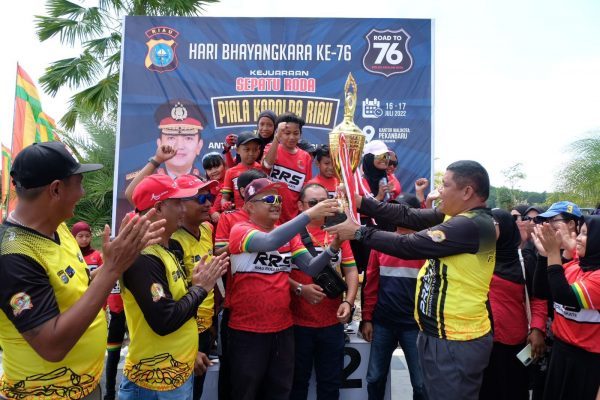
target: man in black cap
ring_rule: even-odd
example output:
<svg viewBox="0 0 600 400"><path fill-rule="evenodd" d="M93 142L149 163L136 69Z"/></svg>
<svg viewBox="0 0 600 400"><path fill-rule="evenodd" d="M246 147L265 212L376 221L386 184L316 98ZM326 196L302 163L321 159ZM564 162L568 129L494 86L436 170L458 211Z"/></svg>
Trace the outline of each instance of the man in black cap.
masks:
<svg viewBox="0 0 600 400"><path fill-rule="evenodd" d="M80 164L61 142L49 142L32 145L22 150L15 158L11 173L19 202L16 208L0 227L0 341L4 350L3 359L4 374L0 382L0 397L27 399L69 398L76 399L100 399L99 383L102 371L107 333L106 322L101 309L119 276L132 264L142 248L156 241L163 222L150 224L147 216L124 220L119 235L109 243L110 228L105 227L103 250L104 264L92 281L77 243L64 222L73 215L75 205L83 195L82 174L102 168L100 164Z"/></svg>

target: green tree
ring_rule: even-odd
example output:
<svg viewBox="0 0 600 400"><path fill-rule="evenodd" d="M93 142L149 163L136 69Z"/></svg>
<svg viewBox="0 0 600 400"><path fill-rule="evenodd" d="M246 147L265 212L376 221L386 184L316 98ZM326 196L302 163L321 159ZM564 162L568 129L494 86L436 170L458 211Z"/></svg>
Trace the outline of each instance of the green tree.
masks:
<svg viewBox="0 0 600 400"><path fill-rule="evenodd" d="M569 153L571 153L571 159L562 170L558 173L557 184L558 192L565 197L559 199L561 200L570 200L583 207L595 207L600 200L600 130L589 133L587 137L577 140L571 144L568 148Z"/></svg>
<svg viewBox="0 0 600 400"><path fill-rule="evenodd" d="M36 16L37 36L41 42L57 36L62 43L72 47L78 45L82 48L81 54L76 57L58 60L50 64L40 81L43 90L53 96L64 86L79 91L70 98L69 109L59 122L67 131L72 131L80 118L80 113L84 112L100 121L107 115L116 114L118 99L121 37L123 16L141 15L154 16L196 16L200 14L205 4L218 2L218 0L98 0L96 5L87 7L68 0L47 0L46 7L47 15Z"/></svg>
<svg viewBox="0 0 600 400"><path fill-rule="evenodd" d="M518 187L521 181L526 178L526 174L522 170L523 166L522 163L517 163L507 168L502 170L501 172L503 175L508 186L508 188L498 188L501 189L508 189L508 197L504 191L499 191L502 197L502 201L498 201L499 204L502 204L502 208L510 209L510 208L524 200L520 198L519 193ZM509 207L505 207L506 204Z"/></svg>
<svg viewBox="0 0 600 400"><path fill-rule="evenodd" d="M113 188L114 160L116 137L116 118L99 120L86 113L80 113L80 122L87 133L86 135L64 132L61 140L71 148L81 163L95 163L104 164L104 169L84 174L83 186L85 190L85 195L76 206L74 216L68 223L70 224L82 220L91 225L94 236L98 236L106 224L111 223Z"/></svg>

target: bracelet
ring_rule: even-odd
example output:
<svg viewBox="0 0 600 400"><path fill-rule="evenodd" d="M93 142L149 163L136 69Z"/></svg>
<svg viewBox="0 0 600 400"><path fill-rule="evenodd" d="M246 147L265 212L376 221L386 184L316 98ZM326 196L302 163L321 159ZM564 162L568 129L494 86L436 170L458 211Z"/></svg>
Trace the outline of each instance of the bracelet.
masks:
<svg viewBox="0 0 600 400"><path fill-rule="evenodd" d="M148 160L148 162L152 164L155 168L158 168L160 165L161 164L152 157L151 156Z"/></svg>
<svg viewBox="0 0 600 400"><path fill-rule="evenodd" d="M343 300L342 303L348 303L346 304L350 305L351 309L353 309L355 307L354 304L353 304L346 300Z"/></svg>
<svg viewBox="0 0 600 400"><path fill-rule="evenodd" d="M332 257L334 257L338 255L340 250L339 248L337 251L332 250L330 246L328 246L325 251L326 251L326 253Z"/></svg>

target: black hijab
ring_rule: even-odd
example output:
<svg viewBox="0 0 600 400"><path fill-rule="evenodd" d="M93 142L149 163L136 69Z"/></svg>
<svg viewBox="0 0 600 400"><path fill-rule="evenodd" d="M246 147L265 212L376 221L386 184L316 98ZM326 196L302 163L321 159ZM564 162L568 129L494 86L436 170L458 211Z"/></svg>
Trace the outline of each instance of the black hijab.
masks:
<svg viewBox="0 0 600 400"><path fill-rule="evenodd" d="M600 215L591 215L589 216L584 216L584 222L587 228L587 237L585 255L579 259L579 266L584 272L596 270L600 268Z"/></svg>
<svg viewBox="0 0 600 400"><path fill-rule="evenodd" d="M378 196L379 187L379 183L382 178L387 178L387 169L382 170L375 168L374 162L375 156L370 153L363 155L362 165L364 176L366 179L369 186L371 192L374 196Z"/></svg>
<svg viewBox="0 0 600 400"><path fill-rule="evenodd" d="M499 228L499 235L496 244L496 260L494 274L502 278L512 282L521 284L525 282L519 257L518 250L521 240L519 230L515 221L511 214L507 211L500 209L493 209L492 214L494 219L497 223Z"/></svg>

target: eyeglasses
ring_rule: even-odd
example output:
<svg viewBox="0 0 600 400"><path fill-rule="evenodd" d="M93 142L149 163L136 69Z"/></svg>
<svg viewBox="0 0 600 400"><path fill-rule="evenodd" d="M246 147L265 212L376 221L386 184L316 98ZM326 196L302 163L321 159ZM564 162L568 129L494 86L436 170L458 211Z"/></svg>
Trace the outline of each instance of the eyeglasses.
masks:
<svg viewBox="0 0 600 400"><path fill-rule="evenodd" d="M382 153L384 154L375 155L375 160L382 161L389 161L391 157L392 156L388 153Z"/></svg>
<svg viewBox="0 0 600 400"><path fill-rule="evenodd" d="M391 160L390 158L389 162L389 166L396 167L398 166L398 161L396 160Z"/></svg>
<svg viewBox="0 0 600 400"><path fill-rule="evenodd" d="M525 217L520 216L522 215L517 214L513 214L512 216L515 222L519 221L520 219L523 220L524 220Z"/></svg>
<svg viewBox="0 0 600 400"><path fill-rule="evenodd" d="M311 199L307 201L306 200L306 204L310 206L310 207L314 207L315 206L319 203L328 199L322 198L324 199Z"/></svg>
<svg viewBox="0 0 600 400"><path fill-rule="evenodd" d="M201 205L206 203L206 201L214 202L215 198L214 194L209 193L207 194L201 194L184 199L185 200L195 200Z"/></svg>
<svg viewBox="0 0 600 400"><path fill-rule="evenodd" d="M263 198L251 200L250 202L262 202L269 205L280 204L282 203L282 196L280 195L268 195L264 197Z"/></svg>
<svg viewBox="0 0 600 400"><path fill-rule="evenodd" d="M522 216L521 219L524 222L533 221L535 218L536 217L526 216Z"/></svg>

